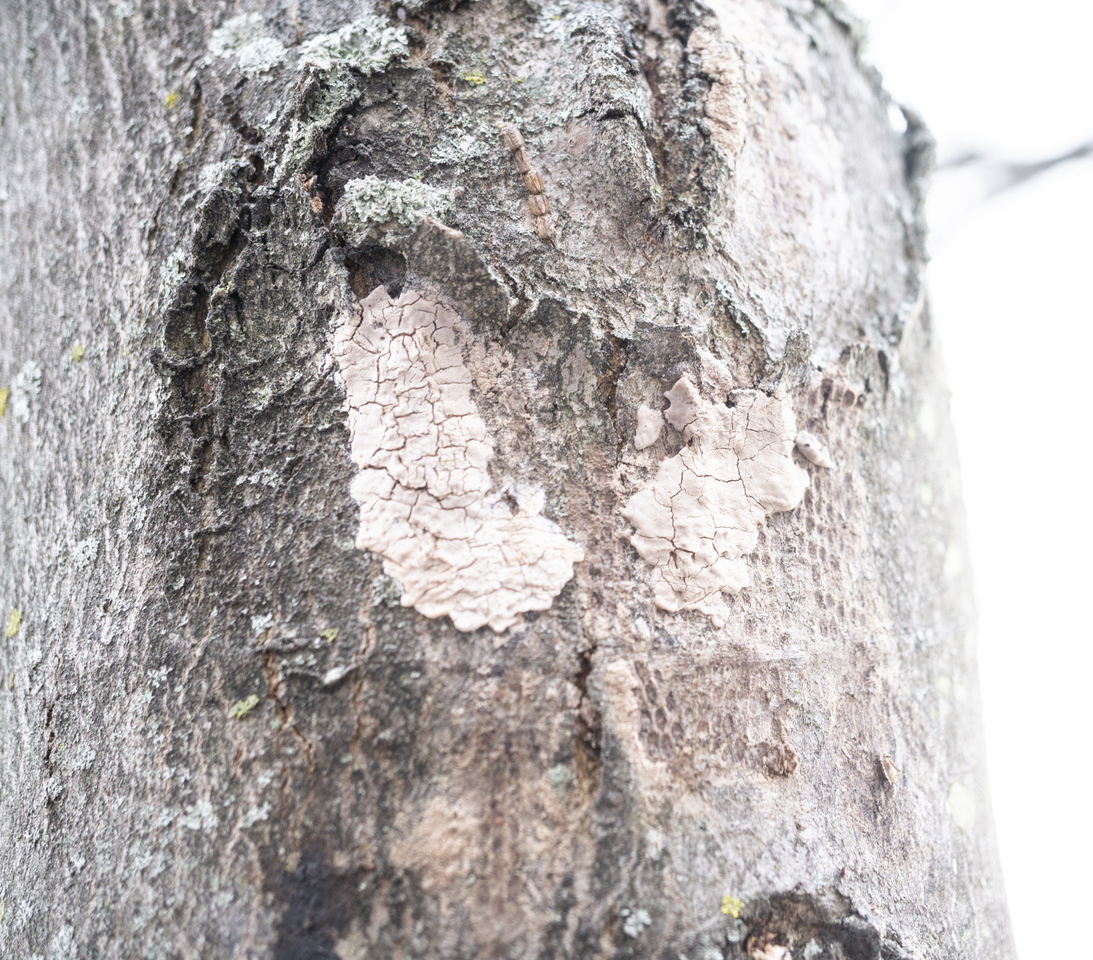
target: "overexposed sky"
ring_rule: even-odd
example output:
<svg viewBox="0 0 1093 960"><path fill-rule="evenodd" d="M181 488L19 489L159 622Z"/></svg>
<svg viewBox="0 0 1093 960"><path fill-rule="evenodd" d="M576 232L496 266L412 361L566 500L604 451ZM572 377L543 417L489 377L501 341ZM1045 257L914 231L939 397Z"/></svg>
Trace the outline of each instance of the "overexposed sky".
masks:
<svg viewBox="0 0 1093 960"><path fill-rule="evenodd" d="M981 150L1021 161L1061 152L1093 134L1093 58L1090 54L1090 40L1093 35L1093 4L1071 0L1038 0L1034 3L1011 0L848 0L848 5L869 25L866 56L882 70L888 90L923 114L937 138L942 159L965 150Z"/></svg>
<svg viewBox="0 0 1093 960"><path fill-rule="evenodd" d="M894 98L915 107L935 133L941 163L972 151L997 162L939 171L927 206L931 224L930 300L947 368L960 451L979 617L978 644L994 811L1020 960L1051 960L1068 950L1056 934L1059 918L1086 917L1093 892L1088 866L1093 860L1093 837L1085 746L1092 729L1086 692L1093 669L1093 630L1085 599L1093 593L1093 455L1085 438L1091 433L1088 358L1093 344L1093 311L1087 289L1093 270L1093 158L1072 161L988 198L988 187L998 182L999 164L1047 159L1093 139L1093 3L1057 0L1032 3L979 0L848 0L869 27L866 57L880 69Z"/></svg>

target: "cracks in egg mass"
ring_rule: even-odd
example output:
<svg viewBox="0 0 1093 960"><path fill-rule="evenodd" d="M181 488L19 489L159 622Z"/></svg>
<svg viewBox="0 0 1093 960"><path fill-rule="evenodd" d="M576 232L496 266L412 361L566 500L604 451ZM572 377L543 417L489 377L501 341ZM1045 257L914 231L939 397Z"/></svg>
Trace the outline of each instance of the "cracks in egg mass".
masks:
<svg viewBox="0 0 1093 960"><path fill-rule="evenodd" d="M665 610L699 609L717 617L723 613L722 591L736 593L750 582L744 557L757 547L759 527L769 514L793 509L802 501L809 474L794 462L792 454L797 429L790 401L751 390L734 391L731 406L705 400L686 374L664 395L672 402L664 417L681 435L684 443L677 455L662 460L653 479L629 499L621 514L636 528L630 540L641 557L652 565L655 605Z"/></svg>
<svg viewBox="0 0 1093 960"><path fill-rule="evenodd" d="M547 609L573 573L573 563L583 559L582 547L567 539L555 523L539 515L542 497L518 493L515 513L502 493L495 491L487 469L495 451L471 393L472 379L457 341L458 317L450 308L418 291L405 290L395 299L381 285L339 327L332 350L346 391L352 458L358 469L350 491L361 507L356 546L382 555L385 571L403 585L402 603L429 617L448 615L458 630L469 631L487 625L499 633L516 623L523 611Z"/></svg>

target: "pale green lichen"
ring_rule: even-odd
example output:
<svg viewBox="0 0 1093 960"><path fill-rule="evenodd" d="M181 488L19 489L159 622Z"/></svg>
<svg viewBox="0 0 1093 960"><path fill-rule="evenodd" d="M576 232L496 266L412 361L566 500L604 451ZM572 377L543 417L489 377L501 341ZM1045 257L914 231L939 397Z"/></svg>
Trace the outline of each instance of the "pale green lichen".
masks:
<svg viewBox="0 0 1093 960"><path fill-rule="evenodd" d="M358 79L347 65L340 63L327 71L311 63L304 70L295 96L301 98L307 105L302 118L295 111L284 117L274 114L266 118L265 125L273 128L287 121L287 130L284 136L284 147L277 162L284 171L295 177L309 159L315 148L315 140L322 140L330 129L360 97L361 91Z"/></svg>
<svg viewBox="0 0 1093 960"><path fill-rule="evenodd" d="M23 615L20 610L16 608L11 610L7 623L6 630L6 637L10 639L15 636L18 631L22 621Z"/></svg>
<svg viewBox="0 0 1093 960"><path fill-rule="evenodd" d="M210 801L204 799L200 799L191 804L187 811L179 820L181 826L193 831L209 831L219 825L219 820Z"/></svg>
<svg viewBox="0 0 1093 960"><path fill-rule="evenodd" d="M88 538L78 542L73 549L71 555L72 562L77 570L81 571L87 568L97 557L100 545L97 538Z"/></svg>
<svg viewBox="0 0 1093 960"><path fill-rule="evenodd" d="M0 418L5 417L9 397L11 392L9 387L0 388Z"/></svg>
<svg viewBox="0 0 1093 960"><path fill-rule="evenodd" d="M250 617L251 632L262 635L274 625L274 617L269 614L258 614Z"/></svg>
<svg viewBox="0 0 1093 960"><path fill-rule="evenodd" d="M272 69L283 61L287 51L281 43L272 38L261 34L262 20L260 15L252 13L231 18L213 32L210 38L209 51L215 56L235 60L241 72L249 78Z"/></svg>
<svg viewBox="0 0 1093 960"><path fill-rule="evenodd" d="M384 18L374 13L368 13L338 30L313 37L301 44L296 64L300 77L291 102L283 104L264 118L263 128L279 132L269 141L276 144L273 160L284 176L295 178L310 162L316 145L361 96L360 73L368 76L383 72L393 63L405 60L410 53L405 27L392 25ZM246 32L238 29L228 40L234 43L234 38Z"/></svg>
<svg viewBox="0 0 1093 960"><path fill-rule="evenodd" d="M558 764L549 768L547 772L547 777L551 790L557 794L564 797L568 790L574 777L573 773L567 765L563 764Z"/></svg>
<svg viewBox="0 0 1093 960"><path fill-rule="evenodd" d="M390 25L385 19L373 13L368 14L333 32L313 37L301 45L299 64L312 63L327 70L338 62L345 62L367 75L383 72L391 62L405 58L410 54L405 28Z"/></svg>
<svg viewBox="0 0 1093 960"><path fill-rule="evenodd" d="M430 154L430 160L434 163L440 165L447 165L464 164L473 160L485 158L490 152L490 145L471 134L464 134L453 140L442 143L435 147Z"/></svg>
<svg viewBox="0 0 1093 960"><path fill-rule="evenodd" d="M236 54L238 65L241 71L245 76L252 77L268 71L279 65L285 56L286 51L282 44L270 37L261 37L243 46Z"/></svg>
<svg viewBox="0 0 1093 960"><path fill-rule="evenodd" d="M450 191L431 187L413 180L385 180L370 175L363 178L351 180L346 184L343 196L336 208L332 226L346 237L351 246L380 245L392 245L410 236L425 218L430 216L441 219L450 207L453 198Z"/></svg>
<svg viewBox="0 0 1093 960"><path fill-rule="evenodd" d="M337 628L329 628L322 631L321 636L327 643L331 643L337 638L339 631Z"/></svg>
<svg viewBox="0 0 1093 960"><path fill-rule="evenodd" d="M255 709L259 702L259 698L256 694L252 694L244 699L238 701L228 710L228 717L231 719L241 719L245 717Z"/></svg>
<svg viewBox="0 0 1093 960"><path fill-rule="evenodd" d="M174 251L160 267L158 273L157 297L161 303L166 303L172 294L176 292L179 285L185 282L187 276L185 259L181 253Z"/></svg>
<svg viewBox="0 0 1093 960"><path fill-rule="evenodd" d="M37 363L31 360L24 363L12 384L11 391L12 414L17 421L25 424L29 422L31 406L36 399L40 390L42 377L42 369Z"/></svg>
<svg viewBox="0 0 1093 960"><path fill-rule="evenodd" d="M267 820L270 812L270 804L265 802L259 807L255 807L249 810L241 819L239 825L241 829L248 829L258 822Z"/></svg>
<svg viewBox="0 0 1093 960"><path fill-rule="evenodd" d="M637 938L652 922L650 914L646 910L639 908L632 910L624 908L619 912L623 919L623 930L630 938Z"/></svg>
<svg viewBox="0 0 1093 960"><path fill-rule="evenodd" d="M231 176L235 170L246 163L238 158L234 158L225 161L213 162L204 165L199 172L197 185L200 192L209 193L222 184L226 184L234 192L238 189L231 183Z"/></svg>
<svg viewBox="0 0 1093 960"><path fill-rule="evenodd" d="M78 343L71 348L71 358L74 363L79 363L84 357L86 352L85 348L82 344Z"/></svg>
<svg viewBox="0 0 1093 960"><path fill-rule="evenodd" d="M479 86L486 83L487 79L480 70L477 70L472 72L465 72L461 75L463 80L475 86Z"/></svg>

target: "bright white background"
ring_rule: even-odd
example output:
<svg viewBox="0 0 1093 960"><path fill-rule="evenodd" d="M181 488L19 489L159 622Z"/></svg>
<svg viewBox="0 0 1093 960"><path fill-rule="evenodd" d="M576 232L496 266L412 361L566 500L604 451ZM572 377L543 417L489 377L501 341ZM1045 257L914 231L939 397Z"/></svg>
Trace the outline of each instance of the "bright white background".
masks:
<svg viewBox="0 0 1093 960"><path fill-rule="evenodd" d="M948 373L961 459L979 616L978 653L986 722L993 806L1020 960L1056 960L1076 947L1067 929L1089 917L1093 906L1093 814L1089 752L1093 639L1093 427L1090 398L1093 340L1093 157L1060 165L991 197L987 191L999 182L999 167L983 164L944 169L936 176L928 207L932 231L928 291ZM1045 160L1093 139L1093 3L1073 0L848 0L869 27L865 57L880 69L892 96L921 112L936 137L941 164L971 150L1003 163Z"/></svg>

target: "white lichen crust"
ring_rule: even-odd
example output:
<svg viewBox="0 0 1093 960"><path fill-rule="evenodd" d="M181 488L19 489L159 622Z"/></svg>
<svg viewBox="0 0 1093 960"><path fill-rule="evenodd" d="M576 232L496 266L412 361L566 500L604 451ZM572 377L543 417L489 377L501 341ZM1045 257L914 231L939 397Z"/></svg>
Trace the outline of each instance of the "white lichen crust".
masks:
<svg viewBox="0 0 1093 960"><path fill-rule="evenodd" d="M757 546L759 527L769 514L793 509L801 503L809 476L792 458L796 428L793 410L788 399L752 390L733 391L729 405L706 401L686 375L665 394L672 402L665 419L682 434L683 446L678 454L662 461L652 482L631 497L622 512L637 530L630 540L642 558L653 565L654 603L663 610L699 609L716 616L722 607L721 591L736 593L750 582L745 559Z"/></svg>
<svg viewBox="0 0 1093 960"><path fill-rule="evenodd" d="M380 286L344 321L336 333L333 351L346 390L352 459L359 469L350 491L361 507L356 546L382 555L386 572L402 584L402 605L412 606L427 617L449 616L458 630L471 631L487 624L498 633L515 624L523 611L547 609L573 573L573 564L583 558L582 547L567 539L555 523L537 514L543 498L531 497L515 512L493 487L487 468L494 451L471 393L472 379L457 341L458 316L448 307L419 292L406 290L395 300Z"/></svg>

